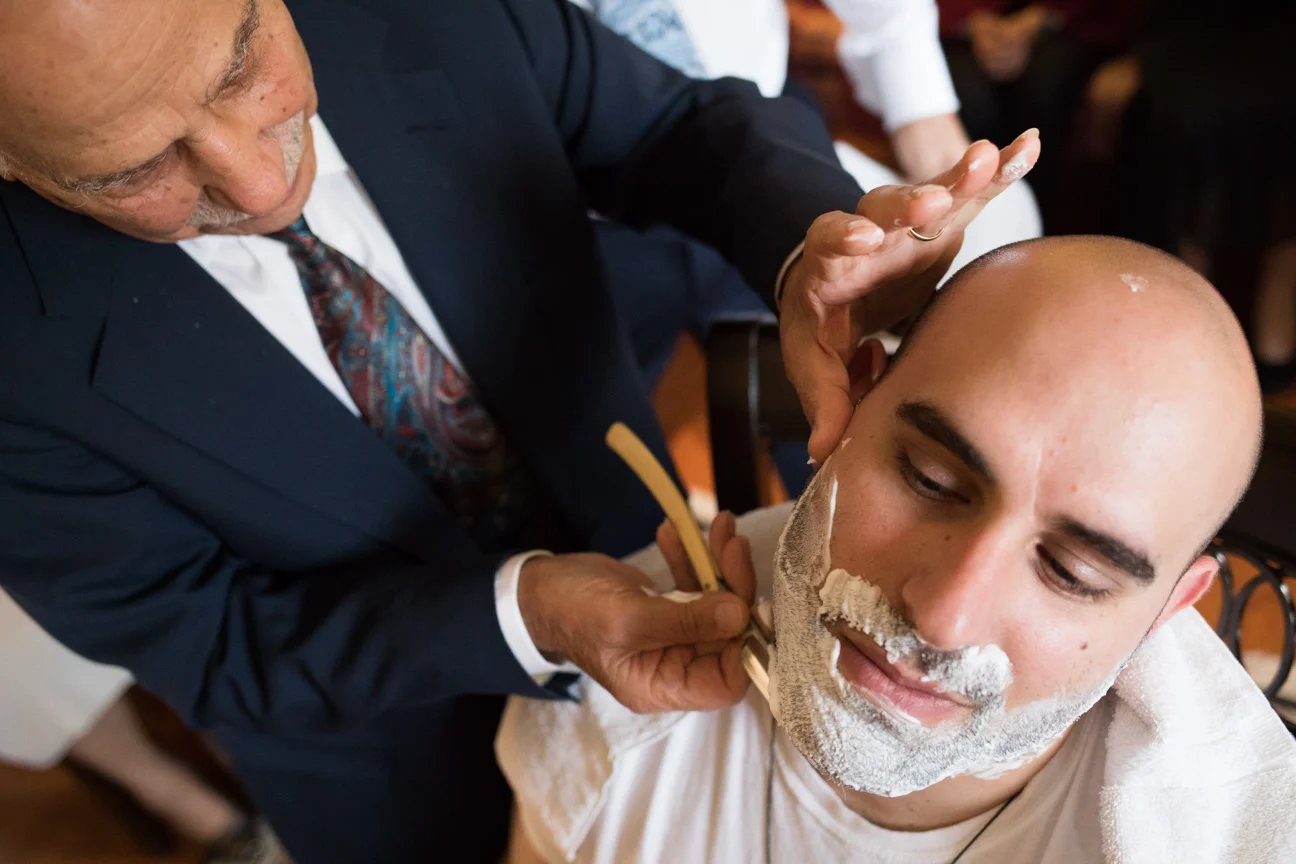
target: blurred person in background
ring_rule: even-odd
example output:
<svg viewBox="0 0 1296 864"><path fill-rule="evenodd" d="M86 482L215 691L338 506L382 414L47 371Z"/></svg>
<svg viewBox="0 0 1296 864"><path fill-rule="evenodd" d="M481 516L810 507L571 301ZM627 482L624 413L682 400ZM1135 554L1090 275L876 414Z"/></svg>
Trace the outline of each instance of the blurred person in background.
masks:
<svg viewBox="0 0 1296 864"><path fill-rule="evenodd" d="M923 180L954 166L971 142L958 114L959 102L940 49L936 0L825 0L845 27L837 45L838 58L859 104L882 120L899 172L871 158L844 141L836 142L837 157L864 189ZM615 296L629 325L637 360L650 387L667 367L681 331L690 330L703 342L713 322L722 318L770 315L770 309L718 253L668 227L645 232L603 222L598 227L600 245ZM814 99L789 76L789 24L786 0L571 0L654 56L695 78L737 77L755 82L765 96L790 95L812 103ZM983 253L1004 244L1042 234L1039 213L1029 186L1019 182L1004 190L967 229L964 242L946 277ZM804 445L783 445L773 455L787 488L795 495L809 478ZM1006 145L1029 125L988 138Z"/></svg>
<svg viewBox="0 0 1296 864"><path fill-rule="evenodd" d="M1091 121L1090 150L1115 158L1117 177L1112 186L1111 229L1179 255L1215 282L1246 325L1265 392L1278 393L1296 387L1296 169L1290 159L1296 127L1296 8L1288 0L1152 0L1145 9L1140 35L1129 52L1109 60L1093 75L1088 94Z"/></svg>
<svg viewBox="0 0 1296 864"><path fill-rule="evenodd" d="M253 820L155 743L146 732L126 693L134 681L128 670L93 662L73 653L47 633L4 592L0 590L0 760L34 770L47 770L67 759L106 778L179 833L206 847L205 864L283 864L288 860L265 824Z"/></svg>
<svg viewBox="0 0 1296 864"><path fill-rule="evenodd" d="M941 38L961 107L961 118L972 136L997 140L1015 127L1039 127L1042 140L1053 140L1055 157L1065 153L1056 143L1067 139L1070 123L1093 71L1123 45L1129 34L1139 4L1130 0L1048 0L1030 3L1019 0L939 0ZM1058 186L1062 162L1054 157L1039 166L1032 181L1048 226L1054 224L1059 213Z"/></svg>

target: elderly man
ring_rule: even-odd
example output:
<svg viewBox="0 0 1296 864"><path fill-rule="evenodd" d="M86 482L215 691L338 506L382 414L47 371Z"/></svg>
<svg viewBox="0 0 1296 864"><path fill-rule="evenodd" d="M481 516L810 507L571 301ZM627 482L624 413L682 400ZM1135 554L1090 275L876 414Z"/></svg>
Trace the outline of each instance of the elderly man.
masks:
<svg viewBox="0 0 1296 864"><path fill-rule="evenodd" d="M1003 152L984 142L929 187L883 189L866 198L833 161L827 138L796 105L765 100L741 82L690 83L558 0L439 3L278 0L0 1L0 178L0 233L0 582L46 628L82 655L126 667L194 724L213 730L299 864L493 859L501 841L507 791L490 758L497 703L472 694L545 693L535 681L569 659L637 709L717 707L741 698L736 657L694 652L694 644L739 633L748 610L732 596L684 608L641 593L638 576L597 555L548 557L534 550L624 552L648 540L654 503L600 445L607 425L622 419L664 451L594 254L589 208L641 225L666 220L717 246L786 311L788 349L825 443L841 433L850 408L843 382L856 337L920 303L955 251L968 218L1037 158L1039 143L1029 134ZM885 263L856 257L881 246Z"/></svg>
<svg viewBox="0 0 1296 864"><path fill-rule="evenodd" d="M1150 248L1103 237L1027 241L990 254L957 275L919 321L885 375L880 352L870 349L856 379L864 396L841 443L790 514L782 506L745 517L712 530L713 552L738 590L752 586L751 550L767 593L772 568L774 649L768 707L759 695L712 714L633 717L590 682L580 704L511 703L497 743L503 766L518 795L520 819L514 861L906 862L910 864L1290 861L1296 854L1296 805L1273 796L1296 781L1296 745L1240 666L1192 608L1218 569L1202 551L1244 490L1257 457L1261 412L1257 381L1240 327L1212 288L1184 264ZM671 534L661 540L684 588L690 576ZM670 579L667 567L654 552L633 562Z"/></svg>

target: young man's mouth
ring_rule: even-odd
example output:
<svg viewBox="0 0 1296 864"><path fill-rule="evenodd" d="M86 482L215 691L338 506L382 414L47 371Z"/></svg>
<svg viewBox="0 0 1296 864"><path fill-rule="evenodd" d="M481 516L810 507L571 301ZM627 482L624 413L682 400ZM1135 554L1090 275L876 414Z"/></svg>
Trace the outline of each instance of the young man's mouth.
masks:
<svg viewBox="0 0 1296 864"><path fill-rule="evenodd" d="M869 636L858 632L838 620L828 626L841 645L836 668L861 696L888 714L902 721L923 726L933 726L967 714L973 707L960 693L946 691L936 682L923 680L923 674L903 663L895 664L888 661L885 650Z"/></svg>

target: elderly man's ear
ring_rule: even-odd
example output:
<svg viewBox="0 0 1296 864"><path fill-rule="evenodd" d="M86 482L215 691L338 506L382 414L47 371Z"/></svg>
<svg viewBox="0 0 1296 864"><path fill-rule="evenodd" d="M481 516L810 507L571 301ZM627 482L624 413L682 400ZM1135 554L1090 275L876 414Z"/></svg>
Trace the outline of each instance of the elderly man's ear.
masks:
<svg viewBox="0 0 1296 864"><path fill-rule="evenodd" d="M856 405L868 393L881 377L888 363L888 357L881 341L875 338L869 338L860 344L848 366L851 400Z"/></svg>

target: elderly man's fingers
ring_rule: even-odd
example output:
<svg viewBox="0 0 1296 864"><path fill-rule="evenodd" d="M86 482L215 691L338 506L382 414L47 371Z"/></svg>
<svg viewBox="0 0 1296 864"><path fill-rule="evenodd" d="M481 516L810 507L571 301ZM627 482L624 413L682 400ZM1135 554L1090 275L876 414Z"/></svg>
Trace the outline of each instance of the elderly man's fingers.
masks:
<svg viewBox="0 0 1296 864"><path fill-rule="evenodd" d="M1032 128L1024 132L1008 147L1001 152L999 169L994 178L993 183L995 188L982 198L987 201L1024 176L1034 167L1041 153L1041 145L1038 129Z"/></svg>
<svg viewBox="0 0 1296 864"><path fill-rule="evenodd" d="M993 178L1000 162L1000 152L992 143L982 140L970 145L959 162L948 171L931 181L946 186L954 200L952 210L980 192Z"/></svg>
<svg viewBox="0 0 1296 864"><path fill-rule="evenodd" d="M693 592L702 590L699 581L692 567L681 539L673 524L666 520L657 528L656 541L659 549L670 570L675 586L677 590Z"/></svg>
<svg viewBox="0 0 1296 864"><path fill-rule="evenodd" d="M865 255L879 247L885 239L885 233L875 222L859 215L840 212L830 212L822 215L814 221L807 232L803 265L811 268L810 277L817 279L830 279L835 275L822 269L837 259Z"/></svg>
<svg viewBox="0 0 1296 864"><path fill-rule="evenodd" d="M721 511L711 523L708 538L709 550L713 561L719 564L723 550L736 533L736 520L731 511Z"/></svg>
<svg viewBox="0 0 1296 864"><path fill-rule="evenodd" d="M756 577L750 542L745 536L733 536L728 542L719 556L722 571L730 587L749 605L755 602L756 584Z"/></svg>
<svg viewBox="0 0 1296 864"><path fill-rule="evenodd" d="M821 463L835 447L846 427L852 412L849 375L846 365L837 354L797 328L784 327L783 350L785 369L798 394L805 415L810 423L812 431L809 443L809 456L813 462Z"/></svg>
<svg viewBox="0 0 1296 864"><path fill-rule="evenodd" d="M1038 130L1033 128L1023 133L1010 145L1000 152L997 169L989 181L966 201L960 203L952 217L953 228L961 231L975 218L988 203L1027 174L1034 167L1041 155L1041 145Z"/></svg>
<svg viewBox="0 0 1296 864"><path fill-rule="evenodd" d="M679 654L663 655L654 673L651 701L655 705L649 710L715 710L732 706L742 699L750 683L741 664L741 645L735 641L729 643L720 653L693 657L689 662L681 663Z"/></svg>
<svg viewBox="0 0 1296 864"><path fill-rule="evenodd" d="M971 147L960 164L967 170L951 189L954 201L950 209L938 219L922 226L918 231L929 236L948 230L952 233L963 230L980 212L988 202L1030 171L1039 157L1040 147L1037 129L1030 129L1020 135L1012 144L1000 151L996 151L986 142L979 142Z"/></svg>
<svg viewBox="0 0 1296 864"><path fill-rule="evenodd" d="M916 225L914 229L927 236L936 236L958 219L965 205L977 199L992 182L1000 167L1000 150L988 141L982 140L969 145L959 162L946 171L929 180L929 184L942 186L950 192L951 205L935 218Z"/></svg>
<svg viewBox="0 0 1296 864"><path fill-rule="evenodd" d="M615 630L605 642L633 651L649 651L679 645L691 645L734 638L746 628L749 615L748 605L739 597L726 592L709 592L690 602L682 603L645 595L634 599L634 609L627 609L610 624Z"/></svg>
<svg viewBox="0 0 1296 864"><path fill-rule="evenodd" d="M866 217L888 232L887 247L893 243L897 232L903 233L907 228L925 225L943 216L953 204L953 197L945 184L929 183L917 186L884 186L873 189L859 203L858 214Z"/></svg>

